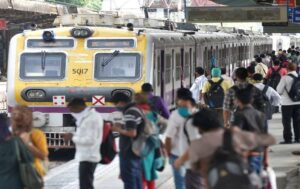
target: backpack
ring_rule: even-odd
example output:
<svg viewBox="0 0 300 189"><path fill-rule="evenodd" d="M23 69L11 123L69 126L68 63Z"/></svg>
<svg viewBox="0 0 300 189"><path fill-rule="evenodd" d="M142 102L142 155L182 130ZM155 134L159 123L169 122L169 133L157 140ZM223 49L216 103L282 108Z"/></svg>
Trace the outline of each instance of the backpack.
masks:
<svg viewBox="0 0 300 189"><path fill-rule="evenodd" d="M287 91L286 87L285 89L287 92L292 101L296 102L300 101L300 78L299 76L297 77L291 74L289 74L287 75L293 78L293 83L291 88L290 91Z"/></svg>
<svg viewBox="0 0 300 189"><path fill-rule="evenodd" d="M137 111L141 115L144 122L143 127L137 134L137 135L132 141L132 150L135 155L142 158L146 157L148 154L160 146L160 142L156 125L151 121L147 119L143 111L141 110L137 107L132 107L127 110L133 110Z"/></svg>
<svg viewBox="0 0 300 189"><path fill-rule="evenodd" d="M266 93L268 89L269 86L267 85L266 84L262 91L263 98L264 102L264 106L265 110L264 112L267 119L267 120L271 120L272 118L272 116L274 112L274 108L271 103L270 99L267 97Z"/></svg>
<svg viewBox="0 0 300 189"><path fill-rule="evenodd" d="M253 107L261 112L265 113L265 104L263 98L262 91L261 91L253 85L252 84L248 84L252 86L253 100L252 105ZM231 88L236 92L238 89L239 91L239 87L235 85Z"/></svg>
<svg viewBox="0 0 300 189"><path fill-rule="evenodd" d="M281 68L280 66L279 69L275 70L272 66L271 70L272 68L272 73L269 79L268 78L268 82L267 82L269 86L276 90L277 86L279 83L281 79L281 76L279 72L280 72Z"/></svg>
<svg viewBox="0 0 300 189"><path fill-rule="evenodd" d="M208 184L210 189L254 189L254 187L251 183L247 170L247 167L243 161L240 155L234 150L232 142L232 134L230 130L224 130L223 146L219 147L214 154L210 162L208 172Z"/></svg>
<svg viewBox="0 0 300 189"><path fill-rule="evenodd" d="M103 128L103 137L102 142L100 148L100 153L102 158L99 163L102 164L108 164L112 162L115 157L117 153L117 149L114 135L111 129L112 127L112 123L110 122L104 121Z"/></svg>
<svg viewBox="0 0 300 189"><path fill-rule="evenodd" d="M221 83L225 80L222 78L217 82L213 82L212 80L208 80L208 81L210 84L211 85L209 90L206 94L206 98L207 104L210 108L219 108L223 107L223 103L225 94L224 90L221 85Z"/></svg>

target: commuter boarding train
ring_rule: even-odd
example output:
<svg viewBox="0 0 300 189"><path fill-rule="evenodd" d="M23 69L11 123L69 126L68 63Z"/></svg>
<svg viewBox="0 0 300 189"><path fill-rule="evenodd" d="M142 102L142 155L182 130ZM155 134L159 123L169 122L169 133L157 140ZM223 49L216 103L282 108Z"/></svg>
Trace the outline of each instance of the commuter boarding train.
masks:
<svg viewBox="0 0 300 189"><path fill-rule="evenodd" d="M235 67L248 65L255 54L262 52L272 52L272 38L261 34L248 33L240 30L234 31L207 31L197 28L186 30L180 28L180 24L142 19L122 19L113 17L94 15L68 15L57 20L59 27L40 30L25 31L11 38L9 53L7 99L9 113L15 105L25 105L30 107L35 115L36 126L39 126L46 132L49 148L72 148L72 144L63 142L59 133L75 131L74 120L65 105L74 97L84 97L88 105L94 107L106 116L115 110L111 102L112 96L117 92L123 92L131 96L140 90L141 85L146 82L153 84L155 95L162 96L171 108L175 105L175 91L182 86L189 87L193 83L195 66L203 66L207 72L213 67L225 67L230 74Z"/></svg>

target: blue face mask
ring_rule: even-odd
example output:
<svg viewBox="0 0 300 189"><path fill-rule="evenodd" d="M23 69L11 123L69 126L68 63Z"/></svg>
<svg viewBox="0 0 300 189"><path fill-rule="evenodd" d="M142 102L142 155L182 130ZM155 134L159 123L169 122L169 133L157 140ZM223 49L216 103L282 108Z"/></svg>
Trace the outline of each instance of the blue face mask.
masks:
<svg viewBox="0 0 300 189"><path fill-rule="evenodd" d="M189 109L185 107L181 107L177 108L178 112L182 117L187 118L190 114Z"/></svg>

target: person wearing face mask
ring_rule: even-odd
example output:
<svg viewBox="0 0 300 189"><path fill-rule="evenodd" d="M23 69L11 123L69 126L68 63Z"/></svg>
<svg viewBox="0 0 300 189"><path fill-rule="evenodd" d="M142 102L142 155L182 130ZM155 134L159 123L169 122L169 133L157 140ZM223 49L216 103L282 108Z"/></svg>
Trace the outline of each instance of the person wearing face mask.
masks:
<svg viewBox="0 0 300 189"><path fill-rule="evenodd" d="M171 113L168 123L167 129L165 134L166 134L165 146L169 157L170 163L172 166L173 171L175 188L178 189L185 189L185 175L186 169L183 165L177 168L176 169L175 164L176 159L184 154L186 150L182 148L182 144L186 141L183 128L185 124L187 118L197 110L194 107L195 101L190 90L185 88L182 88L177 91L177 109Z"/></svg>
<svg viewBox="0 0 300 189"><path fill-rule="evenodd" d="M100 114L94 109L86 106L85 101L80 98L74 98L68 105L68 109L70 110L71 114L76 120L77 129L75 134L69 133L64 134L63 137L65 141L71 140L75 143L76 151L75 158L79 163L79 177L80 189L93 189L94 174L97 164L101 160L101 156L99 150L102 142L103 130L103 120Z"/></svg>
<svg viewBox="0 0 300 189"><path fill-rule="evenodd" d="M134 154L132 148L133 140L138 137L142 130L145 126L146 121L145 121L141 111L137 106L136 103L132 103L131 97L121 92L118 92L113 95L112 100L116 108L123 113L123 123L115 122L112 130L120 134L119 145L120 172L120 176L124 184L124 189L143 189L142 182L142 165L141 158Z"/></svg>

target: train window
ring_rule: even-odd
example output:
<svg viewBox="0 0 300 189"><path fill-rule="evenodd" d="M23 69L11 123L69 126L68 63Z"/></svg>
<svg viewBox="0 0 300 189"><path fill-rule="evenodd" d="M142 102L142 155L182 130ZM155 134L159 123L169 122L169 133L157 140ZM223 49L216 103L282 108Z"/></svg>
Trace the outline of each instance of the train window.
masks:
<svg viewBox="0 0 300 189"><path fill-rule="evenodd" d="M134 39L88 39L87 42L87 47L90 48L95 48L93 49L102 48L133 48L135 47L135 43Z"/></svg>
<svg viewBox="0 0 300 189"><path fill-rule="evenodd" d="M112 53L97 53L95 59L95 71L94 75L97 80L117 80L121 79L128 80L135 80L139 78L140 76L140 70L141 64L140 62L141 58L139 54L137 53L120 53L117 55L112 57Z"/></svg>
<svg viewBox="0 0 300 189"><path fill-rule="evenodd" d="M20 62L20 78L23 79L52 79L56 80L63 79L65 76L66 59L66 55L63 53L47 53L44 52L40 53L24 53L21 55Z"/></svg>
<svg viewBox="0 0 300 189"><path fill-rule="evenodd" d="M56 39L52 42L46 42L42 39L28 39L27 42L27 48L73 48L75 43L73 39Z"/></svg>
<svg viewBox="0 0 300 189"><path fill-rule="evenodd" d="M186 52L185 55L184 70L184 78L188 78L190 74L190 54Z"/></svg>
<svg viewBox="0 0 300 189"><path fill-rule="evenodd" d="M171 82L172 68L172 59L171 55L167 54L166 57L166 66L165 79L165 83L167 83L167 84Z"/></svg>
<svg viewBox="0 0 300 189"><path fill-rule="evenodd" d="M176 80L180 80L181 78L181 57L179 53L176 53Z"/></svg>

